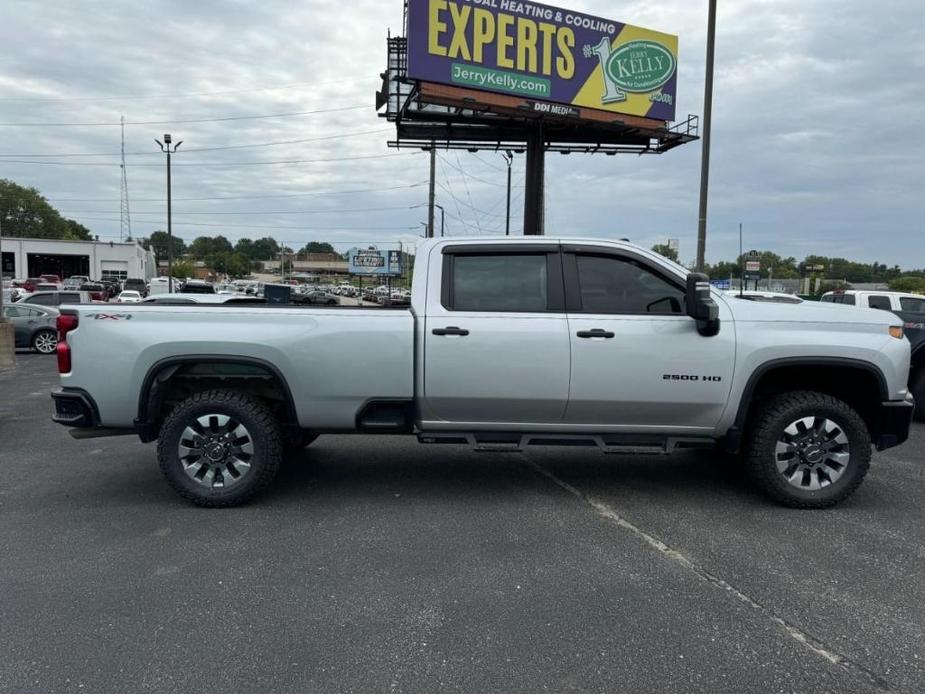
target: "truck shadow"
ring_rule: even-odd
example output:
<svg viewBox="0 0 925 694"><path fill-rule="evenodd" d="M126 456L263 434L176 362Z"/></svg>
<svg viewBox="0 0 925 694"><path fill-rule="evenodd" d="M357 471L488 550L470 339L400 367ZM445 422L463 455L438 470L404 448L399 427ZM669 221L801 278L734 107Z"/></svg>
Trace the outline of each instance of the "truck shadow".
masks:
<svg viewBox="0 0 925 694"><path fill-rule="evenodd" d="M751 487L738 461L712 452L687 452L666 456L640 456L604 455L593 449L536 448L524 453L486 453L450 445L422 446L410 440L396 437L375 437L376 445L370 446L370 438L322 436L312 447L290 455L267 496L282 499L304 498L308 488L318 495L376 496L387 493L437 497L470 495L473 500L487 496L516 498L521 491L557 494L566 492L539 472L536 466L588 494L617 492L621 495L644 495L656 502L675 504L700 500L735 499L740 503L765 505L769 503Z"/></svg>

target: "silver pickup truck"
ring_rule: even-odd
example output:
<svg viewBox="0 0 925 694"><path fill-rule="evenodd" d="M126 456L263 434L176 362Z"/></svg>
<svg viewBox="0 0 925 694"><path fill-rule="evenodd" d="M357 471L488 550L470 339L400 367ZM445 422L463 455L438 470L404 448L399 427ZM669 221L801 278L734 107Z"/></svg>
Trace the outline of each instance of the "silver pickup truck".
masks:
<svg viewBox="0 0 925 694"><path fill-rule="evenodd" d="M890 313L811 303L796 305L749 302L711 290L706 278L633 244L603 240L528 238L428 240L418 247L410 308L191 305L72 306L63 308L59 324L58 361L62 388L53 394L56 421L71 428L75 438L135 433L145 442L157 440L157 457L168 482L185 498L203 506L228 506L246 502L271 482L288 449L308 445L319 433L415 434L422 443L467 445L479 450L520 450L529 445L589 445L608 453L668 453L675 449L718 446L740 454L755 483L777 502L804 508L830 506L852 494L867 473L872 450L896 446L907 438L914 405L907 388L911 349L899 321Z"/></svg>

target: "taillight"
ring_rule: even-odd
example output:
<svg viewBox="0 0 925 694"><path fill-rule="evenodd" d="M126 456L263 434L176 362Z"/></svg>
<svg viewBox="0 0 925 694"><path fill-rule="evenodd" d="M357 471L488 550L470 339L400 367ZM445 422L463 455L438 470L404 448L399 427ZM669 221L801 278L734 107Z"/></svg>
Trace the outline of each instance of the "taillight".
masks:
<svg viewBox="0 0 925 694"><path fill-rule="evenodd" d="M71 372L71 351L67 341L67 334L78 327L78 316L69 314L60 314L56 320L56 325L58 332L58 342L56 350L59 373L63 374Z"/></svg>

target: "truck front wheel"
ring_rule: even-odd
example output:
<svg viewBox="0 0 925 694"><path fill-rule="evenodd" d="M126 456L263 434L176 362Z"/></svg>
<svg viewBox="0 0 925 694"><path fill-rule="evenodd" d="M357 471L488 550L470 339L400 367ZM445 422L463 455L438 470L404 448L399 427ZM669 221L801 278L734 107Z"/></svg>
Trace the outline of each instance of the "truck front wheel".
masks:
<svg viewBox="0 0 925 694"><path fill-rule="evenodd" d="M162 425L157 447L159 464L167 480L180 495L198 505L209 507L225 507L239 505L248 501L270 484L278 471L282 457L282 447L280 427L271 410L255 398L243 393L226 390L211 390L195 393L174 407Z"/></svg>
<svg viewBox="0 0 925 694"><path fill-rule="evenodd" d="M862 418L847 403L826 394L808 391L797 391L777 395L761 405L753 418L745 453L745 461L751 478L763 492L780 503L794 508L821 508L833 506L852 494L862 482L869 468L871 453L870 435Z"/></svg>

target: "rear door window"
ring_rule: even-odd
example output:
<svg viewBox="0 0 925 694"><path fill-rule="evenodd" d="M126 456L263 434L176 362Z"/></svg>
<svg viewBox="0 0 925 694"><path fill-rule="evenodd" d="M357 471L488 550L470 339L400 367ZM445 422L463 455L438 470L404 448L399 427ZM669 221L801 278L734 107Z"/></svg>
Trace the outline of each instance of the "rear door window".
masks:
<svg viewBox="0 0 925 694"><path fill-rule="evenodd" d="M452 277L448 308L455 311L520 312L544 312L548 310L548 262L546 254L481 254L477 255L452 255Z"/></svg>
<svg viewBox="0 0 925 694"><path fill-rule="evenodd" d="M868 306L871 308L890 311L892 307L888 296L878 295L873 295L868 297Z"/></svg>
<svg viewBox="0 0 925 694"><path fill-rule="evenodd" d="M901 310L911 312L916 312L925 313L925 297L921 298L905 297L900 297L899 301L900 301Z"/></svg>

